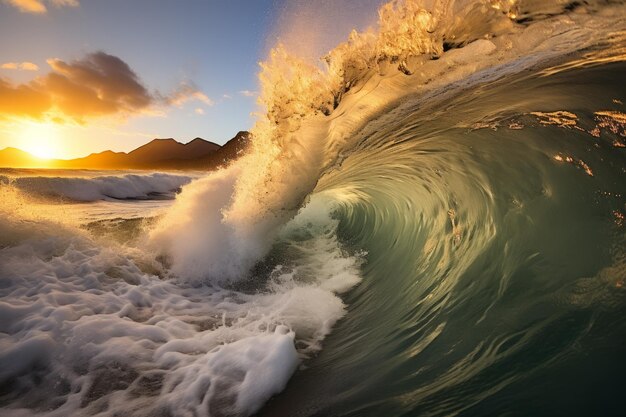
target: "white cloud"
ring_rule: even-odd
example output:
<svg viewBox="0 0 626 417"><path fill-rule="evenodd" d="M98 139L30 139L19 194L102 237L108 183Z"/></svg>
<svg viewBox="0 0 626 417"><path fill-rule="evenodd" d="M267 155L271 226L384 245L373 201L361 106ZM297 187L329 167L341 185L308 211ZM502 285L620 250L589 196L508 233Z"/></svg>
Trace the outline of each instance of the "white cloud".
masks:
<svg viewBox="0 0 626 417"><path fill-rule="evenodd" d="M196 114L200 115L204 115L205 113L204 109L200 108L197 108L194 110Z"/></svg>
<svg viewBox="0 0 626 417"><path fill-rule="evenodd" d="M197 91L191 95L191 98L197 100L201 101L210 106L214 105L214 102L205 94L199 91Z"/></svg>
<svg viewBox="0 0 626 417"><path fill-rule="evenodd" d="M171 94L164 98L167 104L176 106L180 107L185 103L189 101L199 101L204 103L208 106L213 106L215 103L206 94L199 90L197 86L190 82L184 82Z"/></svg>
<svg viewBox="0 0 626 417"><path fill-rule="evenodd" d="M51 0L52 4L58 7L66 6L75 7L79 6L79 0Z"/></svg>
<svg viewBox="0 0 626 417"><path fill-rule="evenodd" d="M245 90L241 90L243 91L239 91L239 94L246 97L253 97L257 95L258 93L255 91Z"/></svg>

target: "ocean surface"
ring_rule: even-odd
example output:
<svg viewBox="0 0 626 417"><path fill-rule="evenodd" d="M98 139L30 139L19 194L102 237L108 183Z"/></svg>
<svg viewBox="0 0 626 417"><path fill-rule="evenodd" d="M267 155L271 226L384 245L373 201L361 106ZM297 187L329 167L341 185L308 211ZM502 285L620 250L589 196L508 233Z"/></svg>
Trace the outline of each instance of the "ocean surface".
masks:
<svg viewBox="0 0 626 417"><path fill-rule="evenodd" d="M262 67L260 81L267 114L259 118L249 152L228 168L212 173L184 173L0 170L0 415L5 416L354 416L622 416L625 408L626 329L626 6L617 1L493 1L397 1L381 8L378 30L352 36L327 55L325 68L298 59L277 46Z"/></svg>

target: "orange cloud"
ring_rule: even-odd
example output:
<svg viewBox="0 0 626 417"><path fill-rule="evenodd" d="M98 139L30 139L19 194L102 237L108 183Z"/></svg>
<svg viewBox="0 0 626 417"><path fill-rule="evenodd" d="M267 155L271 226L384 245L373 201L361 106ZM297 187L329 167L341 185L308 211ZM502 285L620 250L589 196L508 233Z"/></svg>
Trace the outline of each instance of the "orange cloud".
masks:
<svg viewBox="0 0 626 417"><path fill-rule="evenodd" d="M31 62L9 62L1 65L0 64L0 68L4 69L17 70L34 71L38 71L39 69L38 65L35 64Z"/></svg>
<svg viewBox="0 0 626 417"><path fill-rule="evenodd" d="M52 104L51 97L47 93L42 91L42 86L36 81L26 85L13 86L7 81L0 78L0 120L5 116L12 116L37 118L41 118L44 113L49 110Z"/></svg>
<svg viewBox="0 0 626 417"><path fill-rule="evenodd" d="M102 52L96 52L88 55L83 59L67 63L58 59L47 60L53 71L47 75L42 80L56 107L64 114L72 118L80 120L85 117L121 113L135 113L150 106L155 99L142 84L138 77L128 65L119 58Z"/></svg>
<svg viewBox="0 0 626 417"><path fill-rule="evenodd" d="M47 8L46 3L49 3L57 7L65 7L63 6L76 7L80 5L78 0L9 0L3 0L5 3L15 7L23 12L29 13L42 14L47 12Z"/></svg>
<svg viewBox="0 0 626 417"><path fill-rule="evenodd" d="M48 74L38 77L26 84L14 85L7 80L0 78L0 120L15 117L26 117L50 120L57 122L70 121L83 123L89 118L114 115L127 116L140 113L145 114L163 114L162 110L164 106L181 106L188 101L197 100L210 106L215 103L190 81L182 83L172 94L164 96L156 92L150 93L129 65L118 57L101 52L87 54L84 58L68 62L58 59L49 59L48 63L52 69Z"/></svg>
<svg viewBox="0 0 626 417"><path fill-rule="evenodd" d="M80 122L89 117L122 113L127 114L139 112L154 104L156 100L141 83L138 77L126 63L119 58L102 52L88 54L85 58L68 63L58 59L49 60L52 71L45 75L37 78L29 83L15 86L10 84L7 80L0 80L0 118L15 116L28 116L39 119L48 117L53 118L69 119Z"/></svg>

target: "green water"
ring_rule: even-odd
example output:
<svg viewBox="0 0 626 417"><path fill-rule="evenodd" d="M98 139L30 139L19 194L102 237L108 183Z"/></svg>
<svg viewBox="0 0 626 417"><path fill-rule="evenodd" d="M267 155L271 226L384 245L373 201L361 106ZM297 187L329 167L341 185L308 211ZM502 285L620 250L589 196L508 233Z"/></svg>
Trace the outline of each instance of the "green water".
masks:
<svg viewBox="0 0 626 417"><path fill-rule="evenodd" d="M543 77L533 72L481 85L438 103L426 111L412 107L354 149L340 167L324 175L315 192L351 195L334 214L340 219L339 236L351 247L368 251L363 282L345 297L349 312L325 341L323 351L296 374L285 391L267 405L263 416L485 416L622 415L624 404L626 309L626 243L623 216L626 211L626 157L624 123L602 128L598 138L590 133L601 122L597 113L608 110L624 114L626 64L621 63L592 68L571 70ZM576 116L576 126L546 124L546 116L529 113L566 111Z"/></svg>

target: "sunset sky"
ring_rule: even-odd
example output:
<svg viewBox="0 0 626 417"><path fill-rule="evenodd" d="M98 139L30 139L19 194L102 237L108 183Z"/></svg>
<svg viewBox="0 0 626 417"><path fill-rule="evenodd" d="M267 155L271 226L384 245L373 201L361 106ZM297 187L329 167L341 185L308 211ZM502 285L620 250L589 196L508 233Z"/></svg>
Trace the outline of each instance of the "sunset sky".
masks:
<svg viewBox="0 0 626 417"><path fill-rule="evenodd" d="M258 64L279 38L292 50L311 59L319 56L344 39L352 28L363 29L372 24L379 0L309 1L236 0L220 1L198 0L0 0L0 149L11 146L45 157L72 158L103 150L128 151L155 137L173 137L183 142L199 137L222 143L253 124L258 92L257 78ZM303 25L313 29L302 33Z"/></svg>

